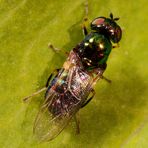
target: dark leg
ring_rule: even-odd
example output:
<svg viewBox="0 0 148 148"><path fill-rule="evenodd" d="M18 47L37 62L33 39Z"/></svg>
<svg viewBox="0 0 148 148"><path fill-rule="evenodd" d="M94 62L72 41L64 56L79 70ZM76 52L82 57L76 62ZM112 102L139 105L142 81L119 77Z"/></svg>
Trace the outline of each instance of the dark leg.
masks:
<svg viewBox="0 0 148 148"><path fill-rule="evenodd" d="M104 79L106 82L111 83L111 80L107 78L102 75L101 79Z"/></svg>
<svg viewBox="0 0 148 148"><path fill-rule="evenodd" d="M54 74L51 74L48 79L45 86L48 87L50 81L53 75Z"/></svg>
<svg viewBox="0 0 148 148"><path fill-rule="evenodd" d="M95 92L92 88L92 92L91 90L92 94L92 96L88 99L87 99L85 103L84 101L84 104L80 107L83 108L85 106L91 101L95 94Z"/></svg>
<svg viewBox="0 0 148 148"><path fill-rule="evenodd" d="M84 36L86 36L88 33L86 26L85 27L84 23L82 27Z"/></svg>
<svg viewBox="0 0 148 148"><path fill-rule="evenodd" d="M79 134L80 133L80 129L79 125L80 123L78 118L76 114L75 114L74 118L76 123L76 134ZM77 114L78 114L78 113L77 112Z"/></svg>
<svg viewBox="0 0 148 148"><path fill-rule="evenodd" d="M49 85L49 83L53 75L55 75L56 76L60 69L56 69L52 72L54 73L51 73L51 74L47 80L46 85L44 86L48 87Z"/></svg>

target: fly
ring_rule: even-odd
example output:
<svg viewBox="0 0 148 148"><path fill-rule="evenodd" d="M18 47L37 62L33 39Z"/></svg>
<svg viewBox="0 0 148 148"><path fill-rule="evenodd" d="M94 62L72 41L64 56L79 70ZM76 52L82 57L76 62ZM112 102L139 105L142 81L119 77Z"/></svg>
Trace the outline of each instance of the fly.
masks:
<svg viewBox="0 0 148 148"><path fill-rule="evenodd" d="M45 100L41 107L34 124L34 132L41 141L48 141L54 139L64 129L71 119L72 117L76 117L76 113L82 108L89 103L94 96L95 92L93 88L97 81L101 79L106 79L109 83L110 81L102 75L106 69L107 65L106 63L112 49L113 48L117 47L122 35L122 31L120 27L116 22L120 18L113 18L113 14L111 13L109 18L101 16L94 19L90 24L91 30L89 34L85 25L83 25L83 31L85 36L83 40L79 43L71 50L67 59L64 63L62 68L58 69L53 73L49 77L45 87L37 92L25 98L24 97L24 101L33 96L45 90L46 90L45 96ZM79 125L77 120L76 120L77 130L79 133ZM56 50L53 45L49 45L52 49Z"/></svg>

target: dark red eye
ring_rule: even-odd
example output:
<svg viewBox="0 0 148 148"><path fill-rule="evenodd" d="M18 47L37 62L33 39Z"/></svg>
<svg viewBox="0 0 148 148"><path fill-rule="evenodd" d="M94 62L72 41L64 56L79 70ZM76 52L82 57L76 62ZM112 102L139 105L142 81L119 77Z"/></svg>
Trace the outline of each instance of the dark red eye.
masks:
<svg viewBox="0 0 148 148"><path fill-rule="evenodd" d="M110 38L114 43L118 43L121 39L122 35L122 31L120 27L119 27L116 23L114 27L111 26L109 30L109 34Z"/></svg>
<svg viewBox="0 0 148 148"><path fill-rule="evenodd" d="M119 42L122 36L122 31L120 27L118 25L115 30L115 32L116 38L115 36L116 40L116 43Z"/></svg>

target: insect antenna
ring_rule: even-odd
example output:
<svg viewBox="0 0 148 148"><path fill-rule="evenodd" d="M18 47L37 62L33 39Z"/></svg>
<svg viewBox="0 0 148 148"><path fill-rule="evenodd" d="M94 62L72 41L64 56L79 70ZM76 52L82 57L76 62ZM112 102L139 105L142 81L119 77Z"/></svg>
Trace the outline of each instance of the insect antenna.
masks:
<svg viewBox="0 0 148 148"><path fill-rule="evenodd" d="M113 20L113 14L111 12L110 15L111 20Z"/></svg>
<svg viewBox="0 0 148 148"><path fill-rule="evenodd" d="M113 18L113 14L111 12L110 15L111 20L116 21L120 20L118 19L120 18Z"/></svg>
<svg viewBox="0 0 148 148"><path fill-rule="evenodd" d="M112 20L117 21L121 18L115 18Z"/></svg>

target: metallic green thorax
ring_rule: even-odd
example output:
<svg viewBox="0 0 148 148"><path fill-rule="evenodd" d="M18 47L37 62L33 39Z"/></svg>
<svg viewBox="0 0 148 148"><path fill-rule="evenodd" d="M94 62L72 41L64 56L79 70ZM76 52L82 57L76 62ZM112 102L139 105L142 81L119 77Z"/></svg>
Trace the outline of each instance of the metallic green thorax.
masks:
<svg viewBox="0 0 148 148"><path fill-rule="evenodd" d="M97 33L94 33L94 37L95 41L99 46L98 50L99 48L99 50L103 50L104 56L99 62L99 64L103 64L106 63L107 60L112 48L112 45L110 41L106 38L105 37L104 35L101 35Z"/></svg>
<svg viewBox="0 0 148 148"><path fill-rule="evenodd" d="M90 69L92 67L98 67L104 64L106 64L106 62L110 53L112 48L112 44L111 44L110 40L103 35L95 32L90 32L92 33L88 34L82 42L81 44L82 48L80 50L80 55L84 64L85 64L88 69Z"/></svg>

